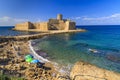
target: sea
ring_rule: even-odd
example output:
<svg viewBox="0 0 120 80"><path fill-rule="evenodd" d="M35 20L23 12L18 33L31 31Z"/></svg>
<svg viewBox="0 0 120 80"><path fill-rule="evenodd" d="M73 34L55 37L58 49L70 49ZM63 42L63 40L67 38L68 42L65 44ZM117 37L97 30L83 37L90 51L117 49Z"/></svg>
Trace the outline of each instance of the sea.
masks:
<svg viewBox="0 0 120 80"><path fill-rule="evenodd" d="M76 62L80 61L84 61L102 68L120 73L120 25L85 25L83 26L77 26L75 27L84 29L88 30L86 32L74 33L58 34L54 35L46 36L41 39L37 39L32 41L32 45L37 54L53 62L57 63L61 65L66 66L66 68L72 67ZM0 27L0 36L7 36L20 35L37 34L35 33L25 32L13 31L12 32L11 27Z"/></svg>
<svg viewBox="0 0 120 80"><path fill-rule="evenodd" d="M36 34L38 32L27 32L19 31L11 30L15 27L13 26L0 26L0 36L14 36L23 35L27 35Z"/></svg>

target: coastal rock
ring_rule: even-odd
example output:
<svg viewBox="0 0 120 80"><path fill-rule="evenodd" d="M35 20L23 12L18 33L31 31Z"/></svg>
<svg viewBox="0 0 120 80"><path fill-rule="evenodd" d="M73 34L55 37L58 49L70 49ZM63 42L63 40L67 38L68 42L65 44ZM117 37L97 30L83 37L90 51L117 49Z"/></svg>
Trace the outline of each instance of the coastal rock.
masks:
<svg viewBox="0 0 120 80"><path fill-rule="evenodd" d="M108 60L115 62L119 62L120 64L120 54L115 54L117 55L112 54L108 54L107 57Z"/></svg>
<svg viewBox="0 0 120 80"><path fill-rule="evenodd" d="M120 74L115 72L106 70L95 66L91 64L84 62L80 61L82 62L77 62L74 66L71 71L70 76L73 80L119 80L120 78Z"/></svg>
<svg viewBox="0 0 120 80"><path fill-rule="evenodd" d="M26 62L24 58L26 54L30 53L32 51L30 51L28 46L28 42L24 41L11 41L6 43L9 43L5 45L4 44L3 48L0 48L0 53L1 51L0 57L1 55L0 59L1 63L0 64L0 70L1 74L6 75L13 77L21 77L19 78L23 77L24 79L25 80L71 80L66 78L68 77L66 77L62 75L58 75L59 73L59 72L55 70L57 69L55 69L53 64L49 62L47 62L42 66L44 67L40 67L38 64L34 64ZM46 53L44 53L44 56L46 56Z"/></svg>
<svg viewBox="0 0 120 80"><path fill-rule="evenodd" d="M37 50L36 52L41 56L45 58L46 57L48 56L47 53L43 52L44 51Z"/></svg>

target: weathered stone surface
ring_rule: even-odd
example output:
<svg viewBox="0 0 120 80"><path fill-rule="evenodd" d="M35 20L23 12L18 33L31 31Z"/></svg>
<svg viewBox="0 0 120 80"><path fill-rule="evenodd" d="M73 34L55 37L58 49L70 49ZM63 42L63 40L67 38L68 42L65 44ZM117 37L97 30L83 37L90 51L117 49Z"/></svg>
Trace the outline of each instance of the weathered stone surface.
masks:
<svg viewBox="0 0 120 80"><path fill-rule="evenodd" d="M44 22L34 23L28 22L17 24L16 25L14 29L15 30L23 30L28 31L29 29L42 31L55 30L75 30L76 28L76 23L70 20L64 19L62 19L62 15L59 14L57 17L57 19L49 19L49 21L48 22Z"/></svg>
<svg viewBox="0 0 120 80"><path fill-rule="evenodd" d="M1 56L0 59L1 63L0 66L0 70L1 74L6 75L17 77L24 77L25 80L59 80L59 78L56 78L60 76L56 76L55 75L59 74L56 70L55 72L54 66L50 63L46 63L44 66L44 68L42 67L43 68L39 68L37 64L31 64L27 62L25 62L24 57L24 55L29 54L27 53L31 53L28 51L30 51L28 46L28 42L24 41L9 41L11 42L6 42L8 43L4 45L2 49L1 47L0 50L2 53L0 55ZM2 63L6 63L7 64L2 64ZM54 76L52 74L55 74ZM19 54L17 53L20 52ZM12 48L11 46L12 44Z"/></svg>
<svg viewBox="0 0 120 80"><path fill-rule="evenodd" d="M74 80L119 80L120 78L120 74L118 73L112 72L114 71L110 71L103 69L99 68L91 64L84 62L77 62L72 69L71 74L70 72L70 77Z"/></svg>

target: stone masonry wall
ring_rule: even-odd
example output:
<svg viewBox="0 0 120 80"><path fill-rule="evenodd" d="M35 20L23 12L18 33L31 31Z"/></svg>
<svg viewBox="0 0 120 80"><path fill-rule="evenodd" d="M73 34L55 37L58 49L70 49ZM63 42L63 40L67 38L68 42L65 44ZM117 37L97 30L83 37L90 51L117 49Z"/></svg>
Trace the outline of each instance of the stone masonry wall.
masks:
<svg viewBox="0 0 120 80"><path fill-rule="evenodd" d="M62 15L59 14L57 18L58 19L49 19L49 21L47 22L34 23L28 22L23 23L19 24L16 24L15 29L16 30L26 30L33 29L41 31L55 30L75 30L76 29L75 22L71 22L71 21L66 19L62 19Z"/></svg>
<svg viewBox="0 0 120 80"><path fill-rule="evenodd" d="M33 24L35 29L40 29L40 23L35 23Z"/></svg>
<svg viewBox="0 0 120 80"><path fill-rule="evenodd" d="M76 29L75 22L66 21L66 26L64 30L75 30Z"/></svg>
<svg viewBox="0 0 120 80"><path fill-rule="evenodd" d="M47 22L43 22L41 23L40 24L40 31L48 31L49 27L49 23Z"/></svg>
<svg viewBox="0 0 120 80"><path fill-rule="evenodd" d="M28 22L24 22L26 23L16 24L15 29L18 30L28 30L29 28L29 23Z"/></svg>

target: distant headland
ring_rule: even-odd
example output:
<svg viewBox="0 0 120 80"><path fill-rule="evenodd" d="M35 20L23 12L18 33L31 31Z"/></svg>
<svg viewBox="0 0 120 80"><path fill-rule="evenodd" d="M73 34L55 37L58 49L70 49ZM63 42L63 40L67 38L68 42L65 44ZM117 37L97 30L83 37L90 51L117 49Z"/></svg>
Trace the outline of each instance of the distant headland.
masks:
<svg viewBox="0 0 120 80"><path fill-rule="evenodd" d="M62 14L58 14L56 19L49 19L48 22L39 22L35 23L29 22L29 21L24 23L20 23L16 24L14 30L18 30L31 31L43 31L58 30L65 30L63 31L71 30L75 30L76 28L76 23L73 21L67 19L63 19L63 18Z"/></svg>

